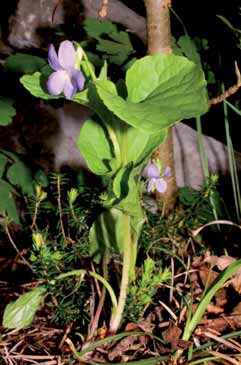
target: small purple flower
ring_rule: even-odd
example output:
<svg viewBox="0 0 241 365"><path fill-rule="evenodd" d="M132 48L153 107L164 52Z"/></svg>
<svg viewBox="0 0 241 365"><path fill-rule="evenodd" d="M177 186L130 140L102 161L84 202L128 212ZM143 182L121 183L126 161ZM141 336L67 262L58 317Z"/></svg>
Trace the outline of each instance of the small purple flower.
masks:
<svg viewBox="0 0 241 365"><path fill-rule="evenodd" d="M170 167L166 167L164 172L164 176L162 178L160 175L160 171L158 167L155 163L148 163L144 171L144 175L149 179L147 189L148 193L152 192L157 191L160 193L165 193L167 189L167 184L166 179L171 176L171 171Z"/></svg>
<svg viewBox="0 0 241 365"><path fill-rule="evenodd" d="M84 86L84 77L81 71L75 68L76 58L76 53L75 49L73 45L70 41L66 40L66 41L61 42L58 53L58 56L52 43L49 47L48 54L48 61L51 68L56 71L49 76L47 83L47 88L49 93L53 95L58 95L63 92L66 98L66 99L70 100L74 96L76 92L82 90Z"/></svg>

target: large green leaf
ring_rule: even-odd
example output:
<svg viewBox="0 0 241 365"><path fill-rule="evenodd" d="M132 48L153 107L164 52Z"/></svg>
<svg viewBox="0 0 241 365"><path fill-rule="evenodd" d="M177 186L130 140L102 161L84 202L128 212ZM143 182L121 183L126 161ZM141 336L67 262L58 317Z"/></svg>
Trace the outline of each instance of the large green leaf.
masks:
<svg viewBox="0 0 241 365"><path fill-rule="evenodd" d="M206 86L206 82L203 73L198 66L184 57L173 55L156 55L152 56L147 56L135 62L132 67L127 71L126 82L129 97L125 100L118 95L114 84L108 80L96 82L97 91L107 108L127 123L147 133L155 133L170 126L181 119L195 117L207 112L208 108Z"/></svg>
<svg viewBox="0 0 241 365"><path fill-rule="evenodd" d="M10 329L20 329L31 324L32 321L37 310L38 310L42 300L46 292L45 288L40 286L29 292L23 295L14 302L8 304L5 309L3 317L3 327Z"/></svg>
<svg viewBox="0 0 241 365"><path fill-rule="evenodd" d="M15 116L16 112L15 108L12 106L14 101L12 99L3 97L0 97L0 125L4 126L7 125L11 124L12 120L12 117Z"/></svg>
<svg viewBox="0 0 241 365"><path fill-rule="evenodd" d="M85 120L85 122L82 128L81 128L77 143L78 147L86 162L91 171L98 175L104 175L112 172L115 164L114 161L114 154L112 144L108 135L108 133L102 125L92 119Z"/></svg>
<svg viewBox="0 0 241 365"><path fill-rule="evenodd" d="M13 196L12 191L13 193L13 189L10 184L0 179L0 214L2 215L6 215L12 220L16 223L18 224L20 223L16 206Z"/></svg>
<svg viewBox="0 0 241 365"><path fill-rule="evenodd" d="M122 200L123 199L129 194L129 186L128 184L130 176L131 173L133 168L132 164L127 165L129 166L125 166L120 169L117 173L113 181L113 191L114 193L117 198Z"/></svg>
<svg viewBox="0 0 241 365"><path fill-rule="evenodd" d="M167 129L162 129L159 133L153 134L148 134L136 128L129 127L126 134L127 154L127 162L133 162L135 166L141 163L150 155L152 151L162 143L163 143L166 137L167 133Z"/></svg>
<svg viewBox="0 0 241 365"><path fill-rule="evenodd" d="M44 75L39 72L35 72L34 74L30 75L25 75L20 78L20 81L27 90L34 96L45 100L54 99L64 98L63 94L56 96L49 94L46 88L47 76L42 76ZM76 93L73 99L73 101L74 101L83 105L88 105L87 90L84 90L84 91Z"/></svg>
<svg viewBox="0 0 241 365"><path fill-rule="evenodd" d="M122 253L123 237L123 219L124 215L123 212L116 208L112 208L100 214L92 226L90 230L89 238L90 244L90 253L93 257L96 262L99 262L102 257L107 253Z"/></svg>
<svg viewBox="0 0 241 365"><path fill-rule="evenodd" d="M46 65L46 61L42 58L28 54L17 53L13 55L10 55L7 59L5 63L5 66L9 71L14 72L28 73L32 73L39 70Z"/></svg>
<svg viewBox="0 0 241 365"><path fill-rule="evenodd" d="M22 161L17 159L15 163L9 168L7 173L7 177L12 184L21 188L22 192L27 194L31 196L34 195L34 187L32 173L30 168L25 165Z"/></svg>

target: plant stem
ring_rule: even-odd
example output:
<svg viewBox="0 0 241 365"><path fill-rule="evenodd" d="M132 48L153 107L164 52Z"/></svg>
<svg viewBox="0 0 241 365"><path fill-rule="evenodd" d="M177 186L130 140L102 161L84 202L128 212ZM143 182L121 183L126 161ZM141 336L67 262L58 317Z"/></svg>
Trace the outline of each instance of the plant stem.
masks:
<svg viewBox="0 0 241 365"><path fill-rule="evenodd" d="M119 327L121 321L124 308L126 301L127 294L128 290L129 278L131 262L132 246L131 230L130 223L130 216L125 214L123 221L124 238L123 247L123 259L122 276L119 296L118 303L117 307L114 313L113 312L111 317L109 330L111 334L115 334Z"/></svg>
<svg viewBox="0 0 241 365"><path fill-rule="evenodd" d="M115 312L117 309L117 300L114 292L110 284L100 275L92 271L88 271L84 269L80 269L78 270L74 270L61 274L55 278L55 279L53 282L56 280L61 280L71 276L76 276L85 275L87 274L92 277L97 279L98 280L104 285L106 289L109 293L113 306L113 311Z"/></svg>
<svg viewBox="0 0 241 365"><path fill-rule="evenodd" d="M36 223L38 211L39 205L40 207L40 202L42 201L38 200L35 205L35 209L33 218L32 223L30 228L33 229L36 225L37 227Z"/></svg>

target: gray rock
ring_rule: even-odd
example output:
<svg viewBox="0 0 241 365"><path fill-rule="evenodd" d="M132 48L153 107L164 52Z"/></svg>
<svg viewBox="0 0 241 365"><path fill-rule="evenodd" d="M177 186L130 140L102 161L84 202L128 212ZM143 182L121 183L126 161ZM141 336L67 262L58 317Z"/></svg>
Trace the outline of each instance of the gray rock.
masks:
<svg viewBox="0 0 241 365"><path fill-rule="evenodd" d="M63 0L58 3L57 0L19 0L16 12L11 21L11 27L8 39L10 45L19 49L32 47L39 48L46 46L46 41L42 35L41 37L39 30L46 28L53 28L64 23L79 24L82 18L87 16L98 18L102 3L102 0L84 0L80 1L72 0ZM116 0L109 0L108 5L108 9L106 19L122 24L131 32L136 34L144 43L146 39L146 25L145 18L133 11L120 1Z"/></svg>
<svg viewBox="0 0 241 365"><path fill-rule="evenodd" d="M174 154L175 170L177 183L178 187L189 186L195 189L200 189L204 178L202 170L199 149L197 141L197 133L194 129L183 123L178 123L173 129ZM229 168L227 152L227 146L211 137L203 135L203 142L208 159L209 169L211 173L215 173L219 175L227 175L229 172ZM235 156L238 170L241 170L241 154L235 151Z"/></svg>
<svg viewBox="0 0 241 365"><path fill-rule="evenodd" d="M53 28L59 25L64 23L64 11L63 6L58 6L54 15L53 22L52 17L54 9L56 5L56 0L20 0L18 4L17 10L15 15L11 20L11 28L8 40L11 46L18 48L26 48L33 47L38 48L41 46L42 40L38 33L38 29L47 27Z"/></svg>

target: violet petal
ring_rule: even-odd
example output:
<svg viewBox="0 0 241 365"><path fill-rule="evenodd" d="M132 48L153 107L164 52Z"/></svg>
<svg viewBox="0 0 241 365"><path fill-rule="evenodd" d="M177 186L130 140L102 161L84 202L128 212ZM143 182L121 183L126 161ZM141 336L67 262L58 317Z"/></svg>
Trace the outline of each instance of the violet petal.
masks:
<svg viewBox="0 0 241 365"><path fill-rule="evenodd" d="M83 90L84 86L84 83L85 81L83 73L81 71L77 70L76 71L75 69L71 71L72 77L72 81L78 91L79 91Z"/></svg>
<svg viewBox="0 0 241 365"><path fill-rule="evenodd" d="M156 179L155 183L156 189L159 193L165 193L167 189L167 182L162 178L158 178L160 179Z"/></svg>
<svg viewBox="0 0 241 365"><path fill-rule="evenodd" d="M168 165L165 169L164 174L164 178L169 178L171 175L171 169Z"/></svg>
<svg viewBox="0 0 241 365"><path fill-rule="evenodd" d="M50 44L48 51L48 62L50 66L53 70L57 71L62 69L59 63L56 51L55 52L55 48L53 44Z"/></svg>
<svg viewBox="0 0 241 365"><path fill-rule="evenodd" d="M147 189L148 193L149 193L155 190L155 187L156 179L150 179L148 183Z"/></svg>
<svg viewBox="0 0 241 365"><path fill-rule="evenodd" d="M160 176L160 172L156 164L152 163L148 163L147 167L146 168L146 175L150 178L159 178Z"/></svg>
<svg viewBox="0 0 241 365"><path fill-rule="evenodd" d="M74 69L76 60L76 53L75 49L71 41L66 40L66 41L61 42L58 53L58 58L60 66L64 69L72 71L70 70Z"/></svg>
<svg viewBox="0 0 241 365"><path fill-rule="evenodd" d="M68 76L66 72L67 71L56 71L49 76L47 83L47 88L49 93L53 95L58 95L64 90L64 86L66 81L67 78L68 80Z"/></svg>
<svg viewBox="0 0 241 365"><path fill-rule="evenodd" d="M73 99L72 98L75 94L77 90L76 86L72 84L70 77L66 78L63 91L66 99L69 100Z"/></svg>

